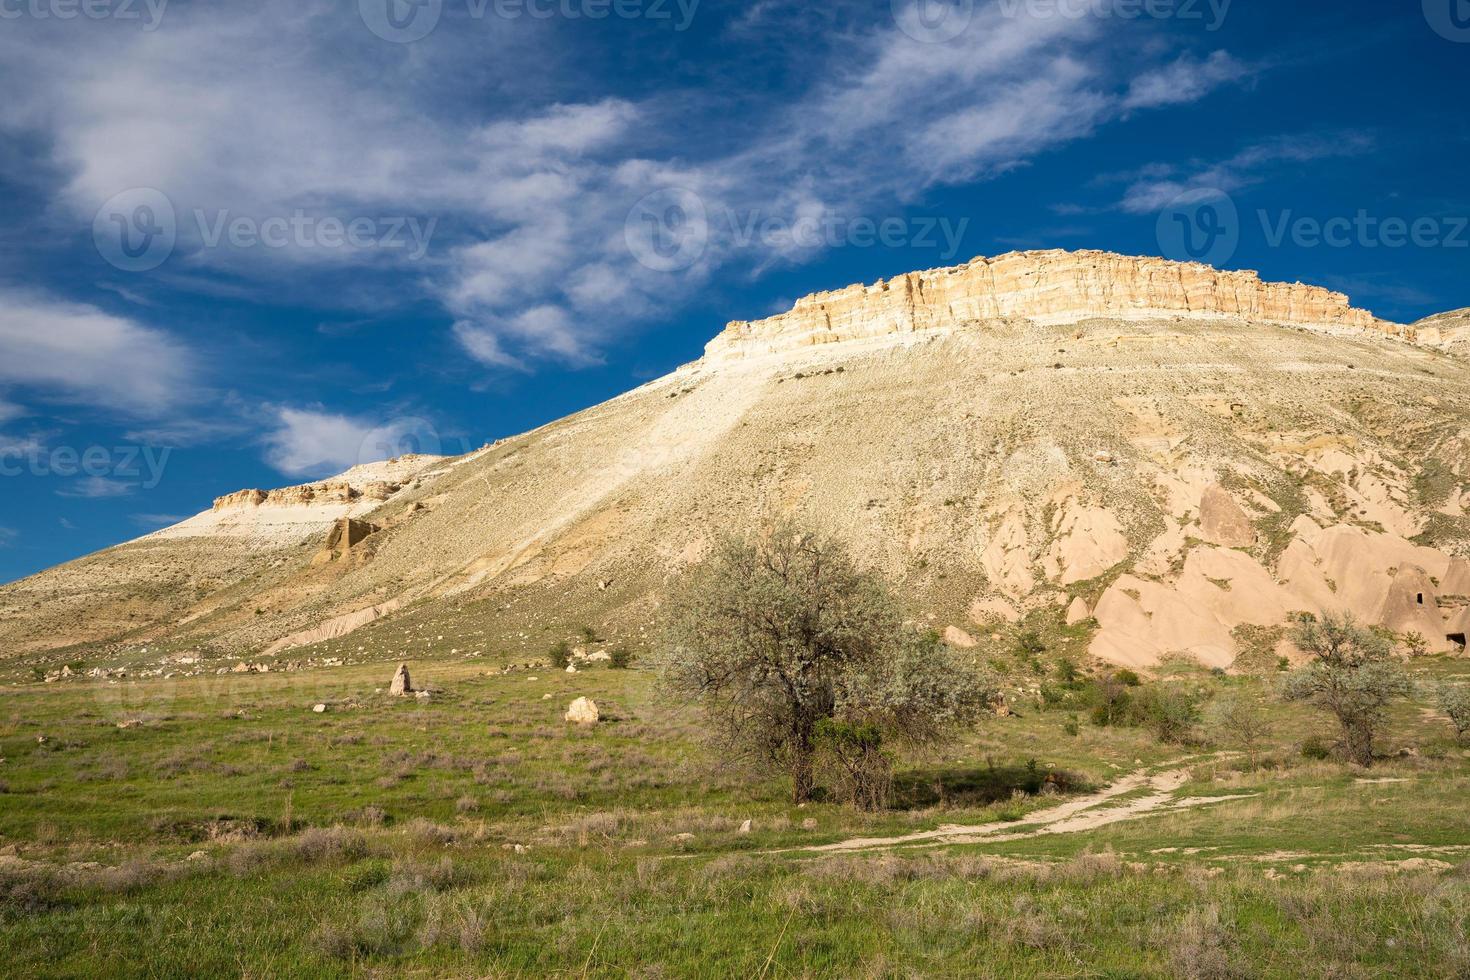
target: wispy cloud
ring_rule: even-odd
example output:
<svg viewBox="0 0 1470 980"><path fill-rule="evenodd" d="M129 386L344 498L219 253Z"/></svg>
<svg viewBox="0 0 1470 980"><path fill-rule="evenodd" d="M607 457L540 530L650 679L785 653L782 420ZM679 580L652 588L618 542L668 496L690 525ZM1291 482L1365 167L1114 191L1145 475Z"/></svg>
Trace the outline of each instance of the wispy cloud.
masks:
<svg viewBox="0 0 1470 980"><path fill-rule="evenodd" d="M0 128L42 134L66 180L56 196L75 220L89 223L100 204L127 187L154 187L166 192L180 216L180 246L158 277L176 288L248 292L268 281L273 292L300 288L324 266L373 265L378 299L430 296L442 306L451 335L472 360L500 369L527 370L541 361L587 366L620 333L697 295L718 268L736 265L749 274L818 256L828 244L742 238L727 217L786 221L834 212L852 217L892 214L933 186L991 178L1136 111L1191 102L1249 72L1224 50L1196 60L1163 46L1117 49L1106 18L1006 16L999 4L977 4L968 30L939 44L914 39L915 5L837 29L824 23L825 43L790 48L810 65L791 76L797 89L763 104L753 97L739 140L723 139L727 93L684 91L632 98L525 99L487 119L485 107L442 81L473 70L477 81L524 85L525 65L567 56L537 25L484 19L465 32L445 29L406 48L370 42L354 16L329 0L267 0L248 9L215 4L170 8L167 29L151 33L60 31L60 25L30 23L0 39L0 80L15 96L0 107ZM292 214L443 219L429 255L418 264L383 249L203 248L187 217L197 209L258 218ZM675 188L697 196L711 220L699 257L672 274L639 261L625 234L633 206L650 193ZM810 11L765 0L730 28L748 33L775 19L810 38Z"/></svg>
<svg viewBox="0 0 1470 980"><path fill-rule="evenodd" d="M164 333L90 305L68 302L30 291L0 288L0 384L27 388L58 400L113 409L141 417L155 417L187 399L193 392L194 360L183 346Z"/></svg>
<svg viewBox="0 0 1470 980"><path fill-rule="evenodd" d="M0 549L12 547L20 535L16 530L5 527L0 527Z"/></svg>
<svg viewBox="0 0 1470 980"><path fill-rule="evenodd" d="M1187 53L1163 68L1145 72L1134 79L1123 102L1124 109L1147 109L1195 102L1220 86L1240 81L1254 75L1253 69L1234 58L1227 51L1216 51L1202 61Z"/></svg>
<svg viewBox="0 0 1470 980"><path fill-rule="evenodd" d="M56 495L67 498L100 499L128 496L135 492L138 486L137 482L130 482L98 476L92 476L79 479L65 487L56 491Z"/></svg>
<svg viewBox="0 0 1470 980"><path fill-rule="evenodd" d="M1252 144L1224 161L1186 164L1155 163L1130 174L1116 174L1102 179L1128 183L1127 189L1116 207L1128 213L1143 214L1158 211L1188 191L1202 189L1217 190L1230 193L1263 181L1281 167L1332 158L1359 155L1372 149L1374 141L1370 134L1358 132L1341 132L1324 135L1294 135Z"/></svg>

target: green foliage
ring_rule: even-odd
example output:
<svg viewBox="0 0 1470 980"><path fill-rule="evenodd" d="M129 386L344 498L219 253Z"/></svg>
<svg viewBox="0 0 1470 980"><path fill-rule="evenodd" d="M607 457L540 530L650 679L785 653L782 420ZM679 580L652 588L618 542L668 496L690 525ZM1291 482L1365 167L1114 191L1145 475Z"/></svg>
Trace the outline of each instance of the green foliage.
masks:
<svg viewBox="0 0 1470 980"><path fill-rule="evenodd" d="M628 669L636 659L636 655L631 648L620 643L610 651L609 667L613 669Z"/></svg>
<svg viewBox="0 0 1470 980"><path fill-rule="evenodd" d="M1156 684L1141 689L1134 702L1134 709L1141 724L1148 728L1159 740L1167 744L1191 744L1197 740L1197 730L1202 717L1198 698L1177 684Z"/></svg>
<svg viewBox="0 0 1470 980"><path fill-rule="evenodd" d="M1328 760L1332 754L1332 746L1328 741L1320 736L1312 735L1303 740L1300 751L1303 758L1316 761Z"/></svg>
<svg viewBox="0 0 1470 980"><path fill-rule="evenodd" d="M1033 658L1046 650L1047 648L1039 633L1034 630L1025 630L1017 637L1016 648L1019 655L1026 659Z"/></svg>
<svg viewBox="0 0 1470 980"><path fill-rule="evenodd" d="M1079 672L1076 663L1070 659L1065 658L1060 660L1057 666L1057 672L1059 680L1066 685L1075 685L1079 680Z"/></svg>
<svg viewBox="0 0 1470 980"><path fill-rule="evenodd" d="M589 625L583 625L579 630L579 635L585 644L591 644L598 642L598 635L595 629Z"/></svg>
<svg viewBox="0 0 1470 980"><path fill-rule="evenodd" d="M813 794L817 728L825 718L878 727L886 739L920 745L934 742L983 713L993 691L987 681L941 643L904 625L903 617L884 580L859 570L840 544L784 522L760 540L730 538L719 543L708 559L684 575L667 604L665 639L658 664L661 681L670 692L704 706L712 733L730 750L784 766L791 777L793 801L804 802Z"/></svg>
<svg viewBox="0 0 1470 980"><path fill-rule="evenodd" d="M1312 657L1308 664L1288 675L1283 684L1283 695L1287 700L1308 702L1332 712L1341 726L1345 751L1349 760L1365 767L1372 764L1375 739L1384 722L1389 704L1412 693L1412 686L1401 666L1392 657L1391 642L1379 633L1359 626L1350 616L1329 615L1320 621L1304 618L1298 622L1291 635L1292 643Z"/></svg>
<svg viewBox="0 0 1470 980"><path fill-rule="evenodd" d="M565 640L557 640L548 651L548 661L553 669L563 670L570 664L571 656L571 645Z"/></svg>
<svg viewBox="0 0 1470 980"><path fill-rule="evenodd" d="M883 748L883 732L876 724L843 720L835 718L824 718L818 722L815 733L819 756L834 778L834 797L865 811L877 811L887 806L892 790L893 759Z"/></svg>
<svg viewBox="0 0 1470 980"><path fill-rule="evenodd" d="M1127 687L1136 688L1142 686L1142 681L1139 675L1130 669L1122 668L1113 673L1114 678L1118 683Z"/></svg>
<svg viewBox="0 0 1470 980"><path fill-rule="evenodd" d="M1455 727L1458 737L1464 741L1470 734L1470 687L1445 683L1440 683L1435 692L1435 704L1448 715Z"/></svg>

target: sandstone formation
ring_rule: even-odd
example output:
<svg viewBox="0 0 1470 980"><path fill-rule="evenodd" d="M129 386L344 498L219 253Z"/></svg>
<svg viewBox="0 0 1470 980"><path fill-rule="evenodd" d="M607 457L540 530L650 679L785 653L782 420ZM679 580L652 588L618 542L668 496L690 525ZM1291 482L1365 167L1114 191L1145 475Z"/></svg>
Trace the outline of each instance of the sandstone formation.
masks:
<svg viewBox="0 0 1470 980"><path fill-rule="evenodd" d="M1238 317L1258 322L1337 330L1364 330L1400 335L1404 329L1351 306L1347 296L1308 284L1264 283L1254 271L1220 271L1204 265L1092 251L1049 251L1013 252L993 258L977 258L964 265L911 273L867 286L859 285L803 297L789 312L755 322L734 321L706 347L705 362L710 364L788 351L809 346L925 332L967 329L988 321L1017 317L1052 325L1105 317L1128 319L1171 317L1215 318Z"/></svg>
<svg viewBox="0 0 1470 980"><path fill-rule="evenodd" d="M389 692L391 696L402 697L414 692L406 664L400 664L391 681Z"/></svg>

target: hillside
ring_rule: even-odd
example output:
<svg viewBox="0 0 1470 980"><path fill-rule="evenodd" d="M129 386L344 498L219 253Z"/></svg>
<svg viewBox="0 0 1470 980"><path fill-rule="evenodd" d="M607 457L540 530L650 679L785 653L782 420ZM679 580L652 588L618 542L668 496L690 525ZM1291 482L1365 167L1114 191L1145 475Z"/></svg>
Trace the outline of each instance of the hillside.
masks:
<svg viewBox="0 0 1470 980"><path fill-rule="evenodd" d="M651 621L663 585L723 531L747 532L775 513L793 512L842 534L861 557L899 582L915 616L964 646L1021 620L1097 622L1090 652L1109 661L1148 667L1177 652L1226 668L1240 655L1276 656L1281 623L1291 611L1343 608L1439 650L1456 650L1470 620L1470 382L1445 324L1391 325L1318 287L1262 283L1255 275L1097 253L1019 253L809 297L785 315L727 327L697 362L601 405L455 460L421 458L291 491L232 494L200 517L0 589L0 645L23 665L146 661L197 653L198 670L300 647L293 657L351 650L342 636L369 623L462 622L499 649L541 651L548 633L590 623L614 637L638 638ZM416 627L371 630L378 655L397 656Z"/></svg>

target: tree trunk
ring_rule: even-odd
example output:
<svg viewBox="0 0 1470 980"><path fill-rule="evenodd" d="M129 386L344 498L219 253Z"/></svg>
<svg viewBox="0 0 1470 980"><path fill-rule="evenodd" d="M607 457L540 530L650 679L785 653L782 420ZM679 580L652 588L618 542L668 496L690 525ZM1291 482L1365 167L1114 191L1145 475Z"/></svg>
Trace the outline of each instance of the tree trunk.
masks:
<svg viewBox="0 0 1470 980"><path fill-rule="evenodd" d="M790 766L792 781L792 800L795 805L811 801L814 786L814 751L810 737L798 736L791 747L792 755Z"/></svg>
<svg viewBox="0 0 1470 980"><path fill-rule="evenodd" d="M1371 766L1373 762L1373 734L1371 728L1364 724L1344 724L1345 748L1350 761L1366 768Z"/></svg>

